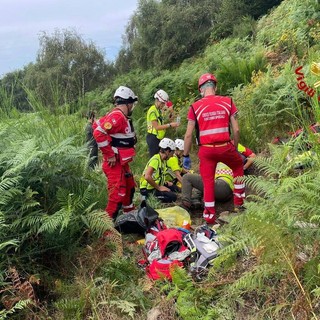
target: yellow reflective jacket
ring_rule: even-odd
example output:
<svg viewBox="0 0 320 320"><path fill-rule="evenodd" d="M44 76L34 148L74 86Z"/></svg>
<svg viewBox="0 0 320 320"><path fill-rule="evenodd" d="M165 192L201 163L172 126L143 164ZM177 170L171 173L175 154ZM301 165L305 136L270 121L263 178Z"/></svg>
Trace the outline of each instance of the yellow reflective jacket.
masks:
<svg viewBox="0 0 320 320"><path fill-rule="evenodd" d="M147 132L152 134L156 135L159 140L163 139L165 135L166 130L156 130L152 125L152 121L157 121L159 125L163 125L163 117L161 111L154 105L153 105L148 109L147 116Z"/></svg>
<svg viewBox="0 0 320 320"><path fill-rule="evenodd" d="M160 186L164 184L166 168L166 161L161 160L160 154L156 154L149 160L143 172L143 174L141 178L140 179L140 189L146 189L150 190L154 189L147 181L144 176L147 169L150 165L154 170L152 175L152 179Z"/></svg>

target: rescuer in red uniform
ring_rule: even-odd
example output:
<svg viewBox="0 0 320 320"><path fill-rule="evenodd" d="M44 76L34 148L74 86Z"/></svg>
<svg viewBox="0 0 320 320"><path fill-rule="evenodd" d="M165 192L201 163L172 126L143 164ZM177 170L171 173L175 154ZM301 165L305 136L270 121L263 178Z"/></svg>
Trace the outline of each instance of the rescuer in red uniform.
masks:
<svg viewBox="0 0 320 320"><path fill-rule="evenodd" d="M197 142L199 146L200 174L202 178L204 187L204 209L203 216L207 223L212 224L215 222L215 205L214 188L215 182L214 178L217 162L223 162L232 169L234 177L234 192L233 190L235 210L238 211L243 209L243 202L245 195L245 184L238 178L244 176L243 163L242 158L237 150L239 139L239 129L238 122L236 118L237 109L230 97L216 96L217 80L213 74L207 73L199 77L198 87L201 94L202 98L191 105L188 114L188 124L184 139L184 166L187 170L191 165L189 154L192 142L192 131L196 129ZM232 145L229 130L230 124L232 129L234 142Z"/></svg>
<svg viewBox="0 0 320 320"><path fill-rule="evenodd" d="M94 131L94 137L103 156L103 161L102 168L107 178L108 188L108 202L105 210L111 218L115 219L122 206L124 212L129 212L135 208L132 202L135 189L135 184L133 176L128 163L132 161L135 154L135 150L134 146L136 142L136 137L130 117L134 108L137 98L133 91L129 88L121 85L114 93L114 100L115 108L94 123L93 127Z"/></svg>

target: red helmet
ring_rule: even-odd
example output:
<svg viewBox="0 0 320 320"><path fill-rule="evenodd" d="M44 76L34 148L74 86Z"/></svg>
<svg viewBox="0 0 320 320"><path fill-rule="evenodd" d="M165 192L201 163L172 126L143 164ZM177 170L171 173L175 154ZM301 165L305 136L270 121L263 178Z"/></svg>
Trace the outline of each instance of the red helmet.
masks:
<svg viewBox="0 0 320 320"><path fill-rule="evenodd" d="M209 73L207 73L203 74L199 79L198 84L198 88L200 91L200 87L205 83L208 81L214 81L212 82L217 83L217 79L216 78L213 74Z"/></svg>

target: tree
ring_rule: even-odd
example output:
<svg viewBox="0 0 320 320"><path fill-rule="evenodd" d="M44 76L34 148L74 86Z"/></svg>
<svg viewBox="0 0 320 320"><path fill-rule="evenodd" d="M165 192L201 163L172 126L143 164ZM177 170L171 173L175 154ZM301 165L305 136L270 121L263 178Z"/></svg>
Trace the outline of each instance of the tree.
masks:
<svg viewBox="0 0 320 320"><path fill-rule="evenodd" d="M155 67L159 69L170 68L180 63L185 59L190 57L199 52L208 44L208 39L210 35L213 21L213 13L216 9L215 5L216 1L208 0L199 1L189 0L168 0L160 2L155 0L140 0L137 11L131 19L126 30L126 34L123 45L125 49L126 57L132 57L131 65L140 67L144 69ZM118 59L123 59L123 51L122 54Z"/></svg>
<svg viewBox="0 0 320 320"><path fill-rule="evenodd" d="M150 68L163 69L169 69L176 66L184 60L201 52L212 40L212 36L216 39L221 39L231 35L244 36L254 34L255 23L254 19L258 18L274 6L278 4L283 0L264 1L260 0L204 0L200 1L192 0L139 0L138 8L130 20L124 38L123 45L116 62L117 67L122 73L137 67L145 70Z"/></svg>
<svg viewBox="0 0 320 320"><path fill-rule="evenodd" d="M86 43L76 32L68 30L61 31L57 30L51 36L44 32L40 36L40 47L36 63L28 71L26 78L27 86L35 91L43 103L52 107L56 107L62 104L71 103L84 96L86 92L93 90L111 81L115 73L113 63L105 63L104 55L92 42Z"/></svg>
<svg viewBox="0 0 320 320"><path fill-rule="evenodd" d="M273 0L269 1L259 0L218 0L219 11L216 12L214 16L214 21L213 36L218 39L225 38L233 34L237 34L238 28L242 28L245 20L250 23L250 18L257 19L262 15L266 14L268 10L275 6L280 4L283 0Z"/></svg>
<svg viewBox="0 0 320 320"><path fill-rule="evenodd" d="M3 110L6 109L6 113L13 108L22 111L27 111L31 109L28 102L26 93L23 87L23 80L25 76L28 66L22 70L18 70L13 72L7 73L0 81L0 104Z"/></svg>

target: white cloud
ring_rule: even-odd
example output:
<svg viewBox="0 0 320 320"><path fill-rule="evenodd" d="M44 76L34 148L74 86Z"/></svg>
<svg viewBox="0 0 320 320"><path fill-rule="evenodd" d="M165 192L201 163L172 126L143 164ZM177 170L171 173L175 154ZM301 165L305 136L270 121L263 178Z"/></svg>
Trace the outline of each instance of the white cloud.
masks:
<svg viewBox="0 0 320 320"><path fill-rule="evenodd" d="M94 42L96 46L104 50L108 60L114 59L122 43L122 36L125 32L125 28L130 18L137 7L137 0L123 0L119 1L101 0L93 0L89 1L79 0L1 0L0 25L0 77L4 74L21 68L28 63L35 61L39 45L39 34L43 31L50 34L55 30L70 29L74 30L78 33L86 40L90 40Z"/></svg>

